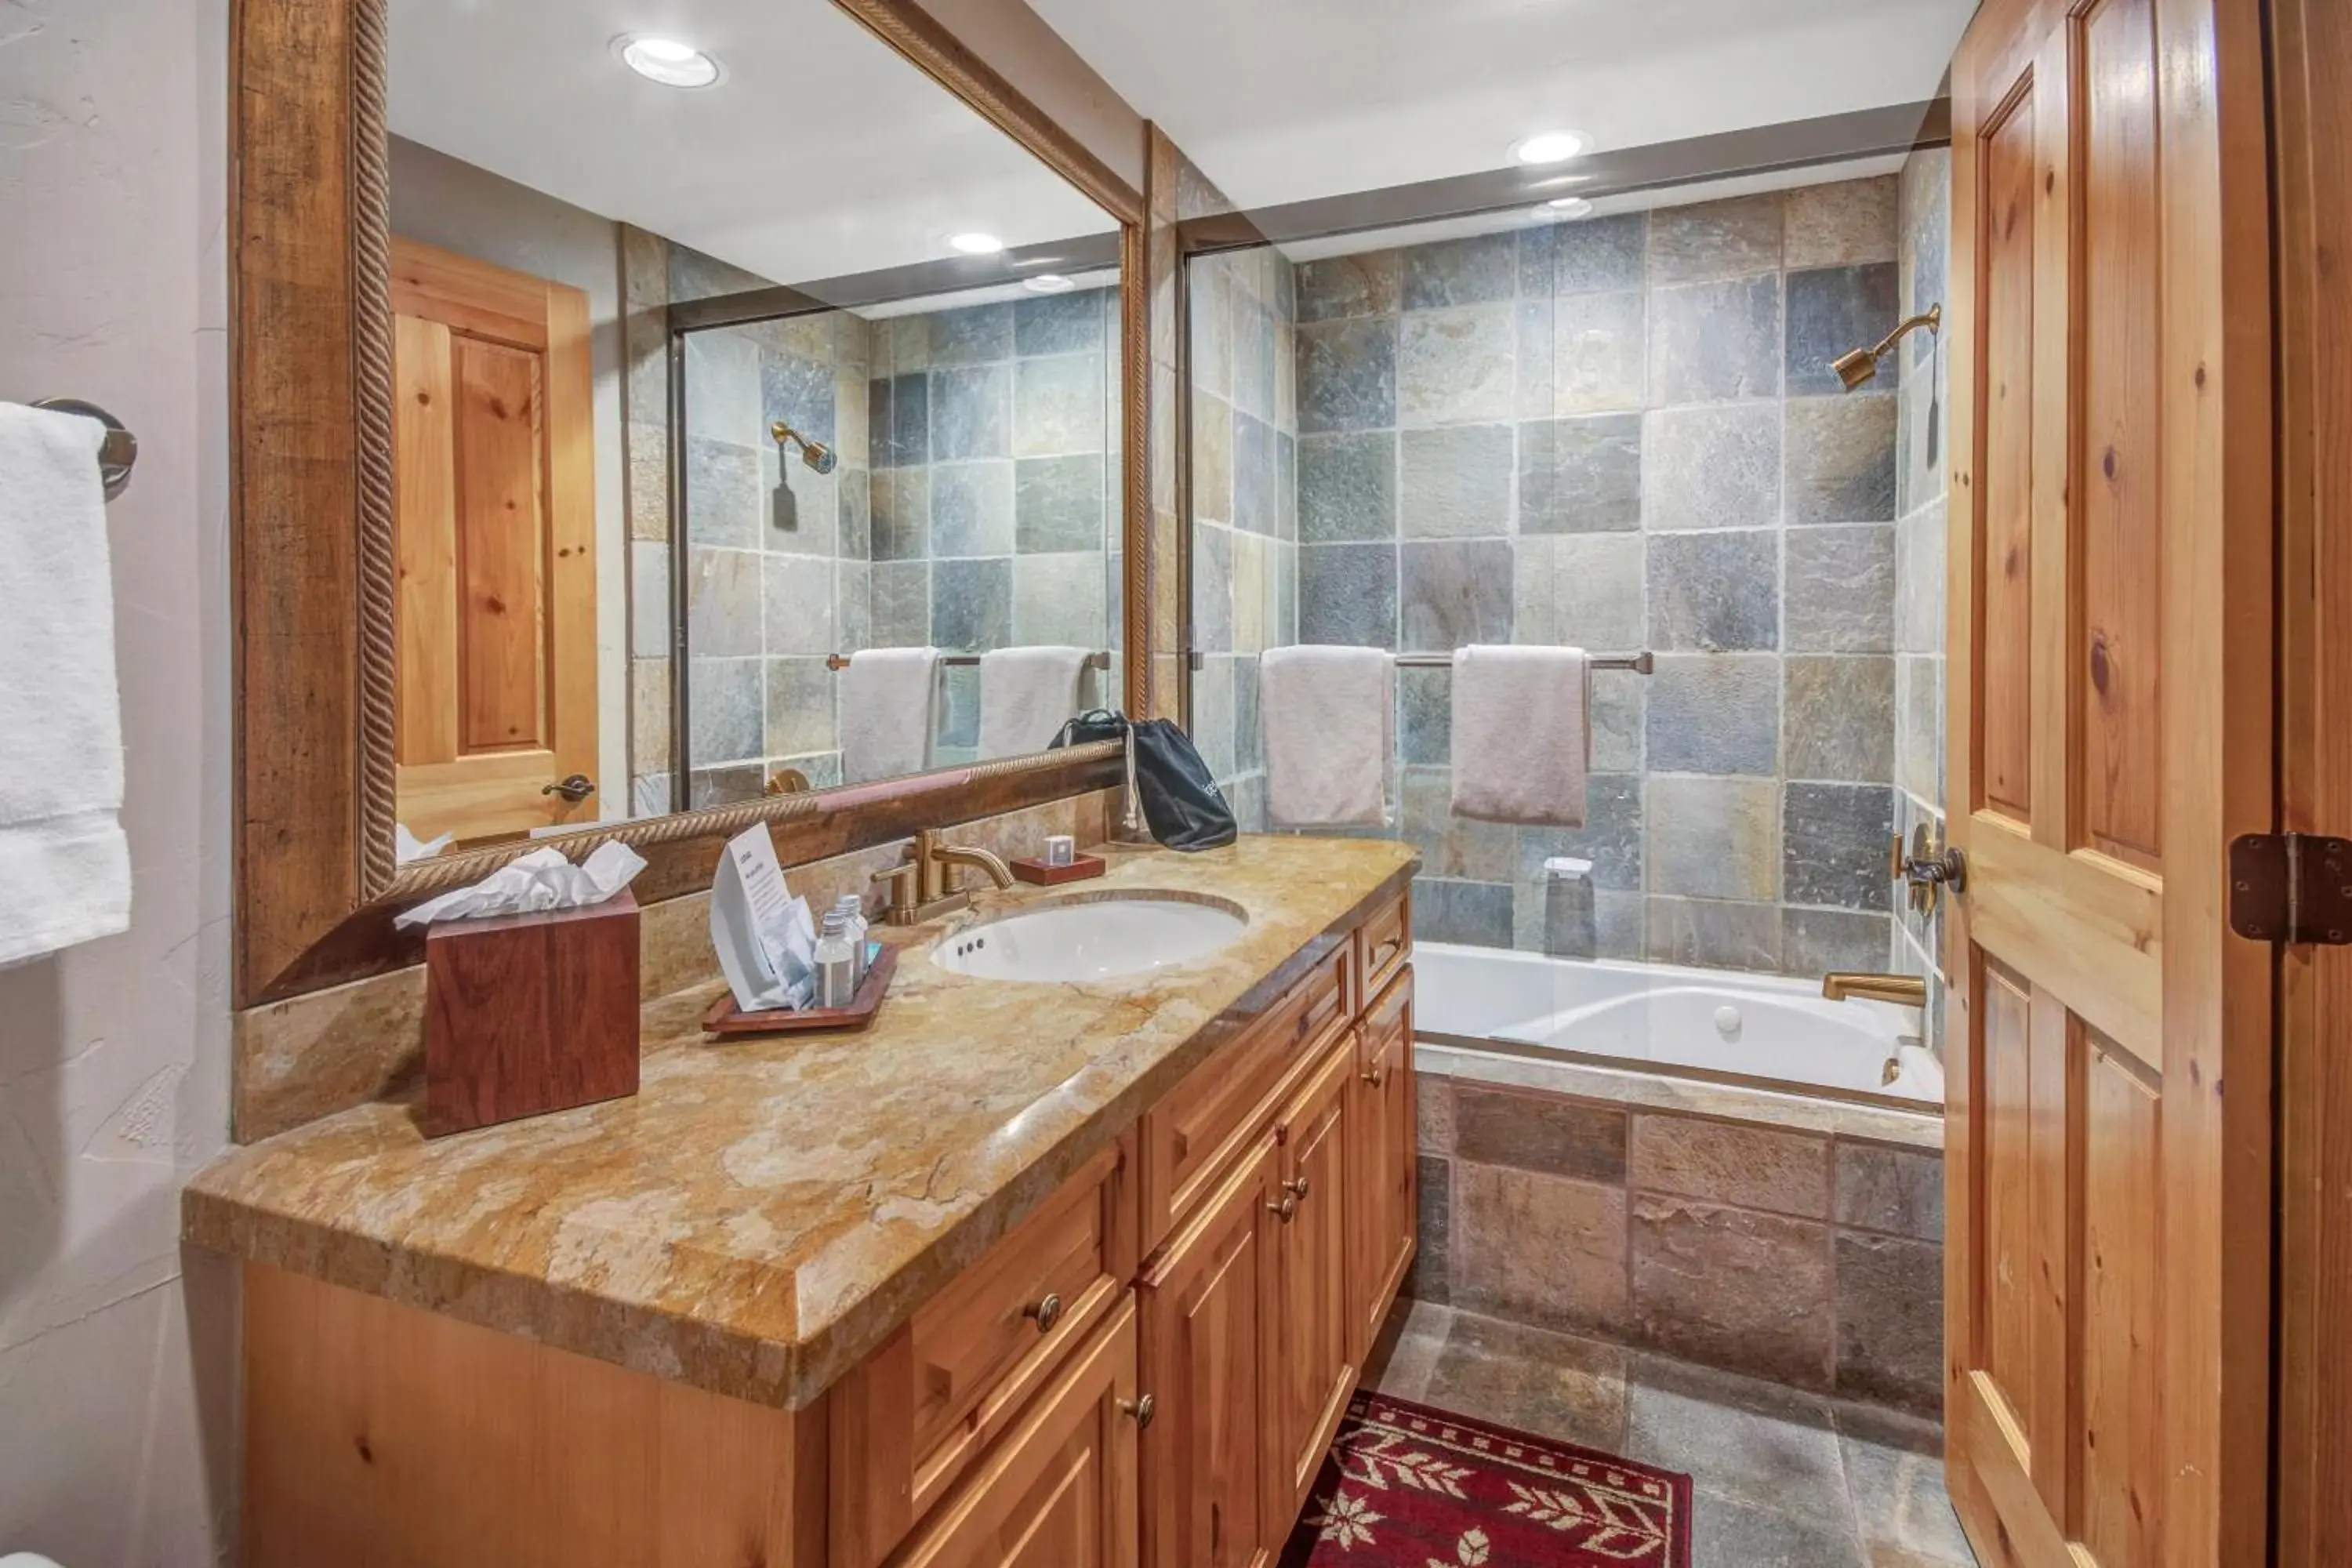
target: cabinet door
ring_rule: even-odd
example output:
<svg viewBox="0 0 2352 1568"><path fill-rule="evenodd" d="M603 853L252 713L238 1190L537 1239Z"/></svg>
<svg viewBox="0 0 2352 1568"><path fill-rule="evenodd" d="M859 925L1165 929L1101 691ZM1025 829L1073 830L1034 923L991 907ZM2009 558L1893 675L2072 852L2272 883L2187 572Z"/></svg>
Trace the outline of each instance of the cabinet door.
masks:
<svg viewBox="0 0 2352 1568"><path fill-rule="evenodd" d="M1139 1539L1136 1312L1131 1301L1123 1301L1113 1317L1039 1399L1029 1415L1007 1434L896 1560L900 1568L1135 1568Z"/></svg>
<svg viewBox="0 0 2352 1568"><path fill-rule="evenodd" d="M1273 1407L1282 1444L1273 1479L1277 1490L1275 1511L1286 1526L1303 1504L1355 1383L1347 1259L1346 1154L1349 1090L1355 1080L1358 1043L1352 1033L1338 1041L1276 1123L1274 1133L1283 1151L1283 1182L1276 1204L1288 1214L1277 1227L1276 1378Z"/></svg>
<svg viewBox="0 0 2352 1568"><path fill-rule="evenodd" d="M1350 1357L1360 1366L1412 1260L1417 1227L1417 1126L1412 1050L1412 974L1408 966L1379 998L1366 1015L1347 1133L1350 1169L1346 1205L1350 1213Z"/></svg>
<svg viewBox="0 0 2352 1568"><path fill-rule="evenodd" d="M1139 1287L1144 1388L1154 1399L1155 1415L1141 1440L1145 1568L1255 1568L1269 1562L1284 1539L1290 1518L1271 1512L1267 1472L1275 1449L1265 1418L1274 1358L1270 1341L1280 1153L1267 1133L1175 1239Z"/></svg>

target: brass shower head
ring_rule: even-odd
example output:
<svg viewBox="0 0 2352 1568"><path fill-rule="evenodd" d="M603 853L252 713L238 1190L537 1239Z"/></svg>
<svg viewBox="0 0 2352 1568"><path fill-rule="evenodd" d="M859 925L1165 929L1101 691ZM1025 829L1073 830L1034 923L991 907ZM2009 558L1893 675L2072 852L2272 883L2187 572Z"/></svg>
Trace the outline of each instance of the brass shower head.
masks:
<svg viewBox="0 0 2352 1568"><path fill-rule="evenodd" d="M1840 378L1845 390L1853 391L1872 381L1877 374L1879 361L1912 331L1924 327L1932 333L1940 333L1941 307L1939 302L1928 310L1904 321L1874 347L1849 352L1832 362L1832 367Z"/></svg>
<svg viewBox="0 0 2352 1568"><path fill-rule="evenodd" d="M1846 353L1832 362L1832 368L1840 377L1846 391L1855 390L1874 379L1877 373L1877 354L1870 350L1858 349Z"/></svg>
<svg viewBox="0 0 2352 1568"><path fill-rule="evenodd" d="M782 420L772 423L772 437L779 445L796 444L805 465L820 475L832 474L837 463L837 454L824 444L812 440Z"/></svg>

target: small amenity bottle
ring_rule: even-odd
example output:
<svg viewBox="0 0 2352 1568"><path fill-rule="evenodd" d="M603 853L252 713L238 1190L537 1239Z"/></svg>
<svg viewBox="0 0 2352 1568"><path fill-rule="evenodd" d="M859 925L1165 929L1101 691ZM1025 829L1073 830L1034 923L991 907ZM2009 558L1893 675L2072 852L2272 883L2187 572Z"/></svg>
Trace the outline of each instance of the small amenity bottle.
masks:
<svg viewBox="0 0 2352 1568"><path fill-rule="evenodd" d="M869 922L865 915L862 899L856 893L844 893L838 900L835 908L845 918L845 934L851 945L854 962L854 977L853 991L862 987L869 967Z"/></svg>
<svg viewBox="0 0 2352 1568"><path fill-rule="evenodd" d="M852 1005L856 993L856 964L846 926L847 918L839 909L826 913L813 955L816 977L815 1005L820 1008L839 1008Z"/></svg>

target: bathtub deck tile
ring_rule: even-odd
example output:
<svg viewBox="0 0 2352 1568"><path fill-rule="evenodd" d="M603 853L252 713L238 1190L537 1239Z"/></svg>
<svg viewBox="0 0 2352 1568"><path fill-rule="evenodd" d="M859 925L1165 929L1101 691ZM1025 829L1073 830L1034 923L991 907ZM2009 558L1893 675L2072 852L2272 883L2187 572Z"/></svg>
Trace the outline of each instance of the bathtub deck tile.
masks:
<svg viewBox="0 0 2352 1568"><path fill-rule="evenodd" d="M1601 1183L1622 1183L1627 1171L1627 1114L1620 1108L1575 1100L1555 1095L1529 1093L1465 1083L1454 1089L1454 1149L1463 1160Z"/></svg>
<svg viewBox="0 0 2352 1568"><path fill-rule="evenodd" d="M1832 1278L1829 1227L1814 1222L1655 1194L1635 1194L1631 1206L1633 1330L1643 1341L1672 1353L1748 1372L1797 1387L1827 1388L1831 1380Z"/></svg>
<svg viewBox="0 0 2352 1568"><path fill-rule="evenodd" d="M1940 1410L1943 1389L1943 1247L1935 1243L1847 1232L1836 1237L1837 1389L1846 1396L1934 1415Z"/></svg>
<svg viewBox="0 0 2352 1568"><path fill-rule="evenodd" d="M1415 1088L1418 1126L1418 1148L1423 1155L1450 1155L1455 1147L1455 1119L1453 1079L1423 1069L1417 1072Z"/></svg>
<svg viewBox="0 0 2352 1568"><path fill-rule="evenodd" d="M1943 1163L1936 1154L1842 1139L1835 1152L1835 1219L1840 1226L1891 1233L1929 1242L1941 1242L1944 1231Z"/></svg>
<svg viewBox="0 0 2352 1568"><path fill-rule="evenodd" d="M1635 1116L1632 1143L1632 1182L1636 1189L1676 1194L1806 1218L1822 1219L1829 1214L1831 1145L1825 1137L1670 1115Z"/></svg>
<svg viewBox="0 0 2352 1568"><path fill-rule="evenodd" d="M1629 1316L1626 1196L1622 1188L1455 1160L1449 1246L1450 1298L1454 1304L1550 1328L1624 1331Z"/></svg>

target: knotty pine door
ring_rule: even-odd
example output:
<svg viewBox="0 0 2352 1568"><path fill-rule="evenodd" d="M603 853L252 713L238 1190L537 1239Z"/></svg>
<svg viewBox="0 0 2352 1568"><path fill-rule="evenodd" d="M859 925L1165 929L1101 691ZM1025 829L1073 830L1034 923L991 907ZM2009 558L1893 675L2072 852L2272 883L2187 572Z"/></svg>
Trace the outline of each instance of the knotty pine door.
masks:
<svg viewBox="0 0 2352 1568"><path fill-rule="evenodd" d="M577 773L596 782L598 742L593 466L588 305L582 290L398 238L393 244L397 690L396 783L399 819L422 839L450 831L460 839L599 818L596 797L573 802L546 787Z"/></svg>
<svg viewBox="0 0 2352 1568"><path fill-rule="evenodd" d="M1948 911L1948 1473L1953 1501L1986 1564L2080 1568L2260 1563L2263 1545L2269 1295L2271 954L2226 931L2226 841L2272 826L2270 304L2260 13L2251 0L1987 0L1954 59L1953 258L1944 346L1951 370L1948 806L1969 879Z"/></svg>

